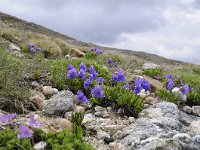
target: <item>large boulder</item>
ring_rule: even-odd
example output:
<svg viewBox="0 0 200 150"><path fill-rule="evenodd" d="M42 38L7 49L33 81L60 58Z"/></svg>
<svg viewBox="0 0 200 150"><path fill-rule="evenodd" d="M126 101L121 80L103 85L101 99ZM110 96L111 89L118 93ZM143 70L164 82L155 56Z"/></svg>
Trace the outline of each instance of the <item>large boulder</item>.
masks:
<svg viewBox="0 0 200 150"><path fill-rule="evenodd" d="M147 76L143 76L143 77L146 81L147 79L153 88L154 87L156 89L166 89L164 83L161 82L157 80Z"/></svg>
<svg viewBox="0 0 200 150"><path fill-rule="evenodd" d="M135 149L139 150L146 149L144 150L158 149L158 148L166 150L171 149L177 150L183 148L183 149L192 148L200 148L199 145L195 145L192 141L185 140L185 138L189 138L191 137L187 134L187 130L186 128L179 120L179 112L178 108L175 104L167 102L160 102L148 108L143 110L139 115L139 119L138 119L132 124L122 130L122 134L124 137L120 142L120 148L123 149ZM186 133L184 134L179 134L181 133Z"/></svg>
<svg viewBox="0 0 200 150"><path fill-rule="evenodd" d="M67 90L63 90L65 91L61 91L54 95L48 100L46 101L43 111L44 113L50 115L63 114L68 111L72 111L73 109L73 98L74 96L72 92Z"/></svg>
<svg viewBox="0 0 200 150"><path fill-rule="evenodd" d="M85 56L85 53L77 49L73 48L72 47L69 51L70 56L73 57L80 57L78 58Z"/></svg>

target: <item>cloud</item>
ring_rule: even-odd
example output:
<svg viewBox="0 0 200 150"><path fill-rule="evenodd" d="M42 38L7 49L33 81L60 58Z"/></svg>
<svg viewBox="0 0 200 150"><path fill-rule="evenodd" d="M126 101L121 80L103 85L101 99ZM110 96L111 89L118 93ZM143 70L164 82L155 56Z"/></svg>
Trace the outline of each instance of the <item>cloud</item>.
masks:
<svg viewBox="0 0 200 150"><path fill-rule="evenodd" d="M116 0L68 0L28 0L0 0L0 11L16 16L29 21L34 22L73 37L79 40L87 42L99 43L100 44L125 49L139 50L157 54L165 57L197 63L200 63L200 55L196 55L199 47L200 29L199 25L200 21L200 12L199 8L200 4L198 0L181 0L177 1L171 0L122 0L124 1Z"/></svg>

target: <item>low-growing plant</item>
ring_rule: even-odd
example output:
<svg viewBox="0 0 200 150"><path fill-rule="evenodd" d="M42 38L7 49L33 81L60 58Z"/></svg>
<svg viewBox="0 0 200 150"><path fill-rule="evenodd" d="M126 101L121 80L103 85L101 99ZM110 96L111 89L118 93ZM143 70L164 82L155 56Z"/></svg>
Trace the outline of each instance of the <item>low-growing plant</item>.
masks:
<svg viewBox="0 0 200 150"><path fill-rule="evenodd" d="M178 105L180 104L180 101L177 95L174 93L164 90L159 90L155 92L155 95L161 99L163 101L172 102Z"/></svg>
<svg viewBox="0 0 200 150"><path fill-rule="evenodd" d="M118 108L123 108L125 112L125 114L135 116L137 116L137 113L141 111L143 109L143 105L142 100L139 96L135 95L132 90L125 89L123 86L123 83L120 83L120 82L113 86L103 86L103 89L105 93L105 97L101 99L98 99L94 97L91 98L92 102L100 105L111 106Z"/></svg>
<svg viewBox="0 0 200 150"><path fill-rule="evenodd" d="M159 75L159 76L163 76L163 72L162 68L148 68L150 69L145 69L143 72L143 74L148 76L154 78Z"/></svg>
<svg viewBox="0 0 200 150"><path fill-rule="evenodd" d="M47 147L46 145L45 149L62 150L73 150L71 149L78 150L94 150L94 148L90 145L85 143L85 142L81 135L81 137L76 137L78 136L74 134L67 131L68 130L63 130L59 132L56 133L52 132L46 133L41 130L35 130L32 138L17 139L17 130L7 128L4 130L0 130L0 150L11 150L15 149L22 150L33 150L33 145L37 143L38 142L42 141L47 143Z"/></svg>

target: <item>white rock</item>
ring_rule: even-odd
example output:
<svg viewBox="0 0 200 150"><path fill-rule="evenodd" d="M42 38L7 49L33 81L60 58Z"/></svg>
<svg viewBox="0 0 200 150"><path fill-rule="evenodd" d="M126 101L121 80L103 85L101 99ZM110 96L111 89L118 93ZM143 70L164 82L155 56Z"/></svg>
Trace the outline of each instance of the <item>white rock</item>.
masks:
<svg viewBox="0 0 200 150"><path fill-rule="evenodd" d="M45 144L47 143L42 141L34 145L34 150L44 150L47 144Z"/></svg>
<svg viewBox="0 0 200 150"><path fill-rule="evenodd" d="M190 135L189 135L186 133L179 133L173 136L174 141L175 140L182 139L184 139L188 141L191 139Z"/></svg>
<svg viewBox="0 0 200 150"><path fill-rule="evenodd" d="M135 118L133 117L129 117L128 119L130 124L134 122L135 122Z"/></svg>
<svg viewBox="0 0 200 150"><path fill-rule="evenodd" d="M12 51L20 51L20 48L11 43L9 46L9 50Z"/></svg>
<svg viewBox="0 0 200 150"><path fill-rule="evenodd" d="M191 134L195 135L200 134L200 120L196 121L194 121L190 124L189 129L189 130L191 133Z"/></svg>
<svg viewBox="0 0 200 150"><path fill-rule="evenodd" d="M101 130L97 132L97 139L100 139L98 140L103 139L107 137L110 138L110 136L107 132L103 131L101 131Z"/></svg>
<svg viewBox="0 0 200 150"><path fill-rule="evenodd" d="M186 102L187 100L187 98L185 94L184 96L180 90L180 88L176 87L172 89L172 93L176 94L178 97L182 102Z"/></svg>
<svg viewBox="0 0 200 150"><path fill-rule="evenodd" d="M42 91L45 96L50 96L54 94L57 94L58 92L59 91L55 88L50 87L52 86L43 86Z"/></svg>
<svg viewBox="0 0 200 150"><path fill-rule="evenodd" d="M200 116L200 106L193 106L192 109L193 114Z"/></svg>
<svg viewBox="0 0 200 150"><path fill-rule="evenodd" d="M156 64L150 63L146 63L142 65L144 66L141 68L145 69L149 69L160 68L160 66Z"/></svg>
<svg viewBox="0 0 200 150"><path fill-rule="evenodd" d="M183 109L183 111L189 114L193 113L192 112L192 108L188 106L184 106Z"/></svg>

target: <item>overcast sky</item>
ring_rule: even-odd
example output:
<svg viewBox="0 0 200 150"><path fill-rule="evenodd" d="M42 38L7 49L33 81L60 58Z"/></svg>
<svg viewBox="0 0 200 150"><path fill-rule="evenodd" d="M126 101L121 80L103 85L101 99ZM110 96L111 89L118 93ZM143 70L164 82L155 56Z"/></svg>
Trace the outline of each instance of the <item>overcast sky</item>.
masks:
<svg viewBox="0 0 200 150"><path fill-rule="evenodd" d="M0 11L6 13L13 15L22 19L42 25L82 41L94 43L106 46L139 51L143 51L160 55L169 58L191 62L200 64L200 0L0 0Z"/></svg>

